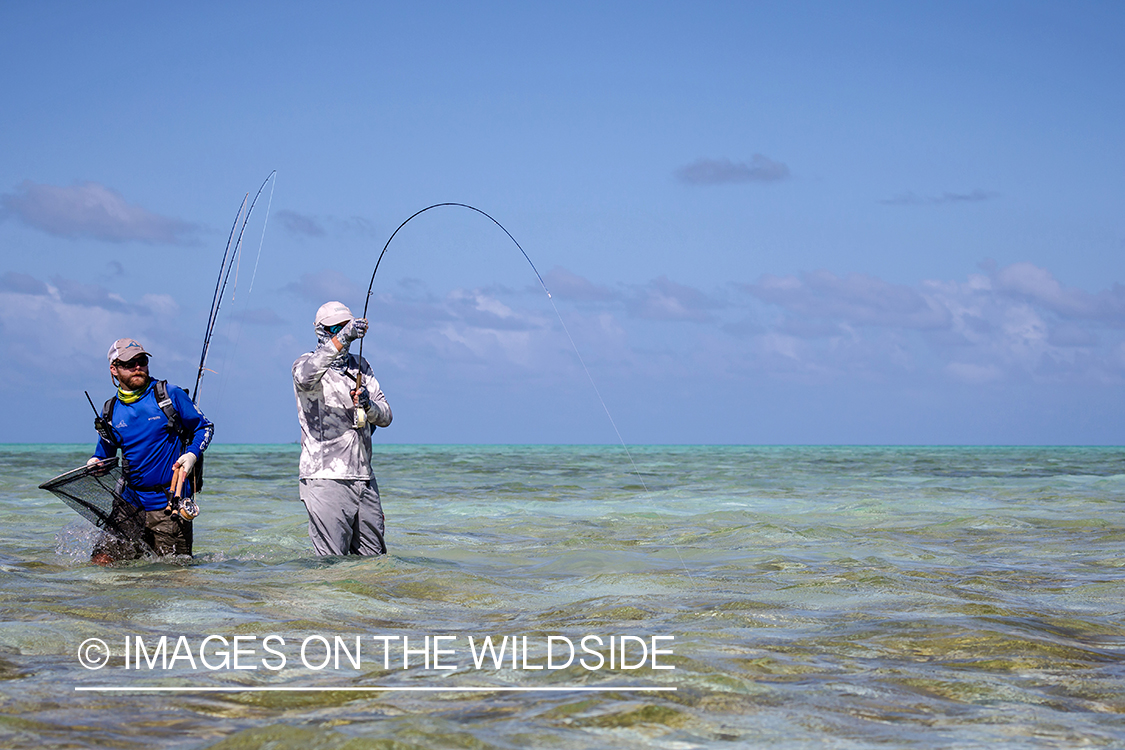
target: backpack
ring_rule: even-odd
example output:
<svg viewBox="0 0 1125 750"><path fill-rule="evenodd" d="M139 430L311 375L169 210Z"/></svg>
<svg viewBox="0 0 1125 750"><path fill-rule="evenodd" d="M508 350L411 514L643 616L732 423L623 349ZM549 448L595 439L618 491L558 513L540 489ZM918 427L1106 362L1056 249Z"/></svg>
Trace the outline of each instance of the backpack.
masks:
<svg viewBox="0 0 1125 750"><path fill-rule="evenodd" d="M165 415L168 421L166 429L179 438L184 449L191 444L193 436L185 426L170 397L166 380L156 380L154 384L154 393L158 405ZM116 395L105 402L101 416L95 419L95 429L102 438L116 450L121 445L112 431L112 416L117 399ZM191 478L193 490L198 493L203 487L203 455L200 454L194 466Z"/></svg>

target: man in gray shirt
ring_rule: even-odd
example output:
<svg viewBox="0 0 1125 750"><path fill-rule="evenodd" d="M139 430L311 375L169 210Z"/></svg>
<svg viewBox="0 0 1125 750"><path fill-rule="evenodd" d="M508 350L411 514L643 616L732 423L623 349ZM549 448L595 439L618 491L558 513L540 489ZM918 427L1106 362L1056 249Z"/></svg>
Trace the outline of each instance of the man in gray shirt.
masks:
<svg viewBox="0 0 1125 750"><path fill-rule="evenodd" d="M309 534L318 555L377 555L385 553L384 520L377 483L371 469L371 435L376 427L389 427L393 415L367 360L348 352L349 345L367 332L367 319L355 319L348 307L335 300L320 306L315 319L318 348L297 358L293 366L294 386L302 435L302 449L299 468L300 497L309 515ZM361 379L357 390L357 373Z"/></svg>

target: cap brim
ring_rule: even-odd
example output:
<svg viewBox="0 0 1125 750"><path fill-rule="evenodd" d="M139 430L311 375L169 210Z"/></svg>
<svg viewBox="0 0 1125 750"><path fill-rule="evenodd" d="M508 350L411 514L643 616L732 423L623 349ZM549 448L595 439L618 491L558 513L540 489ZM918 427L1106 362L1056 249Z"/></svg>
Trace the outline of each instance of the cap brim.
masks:
<svg viewBox="0 0 1125 750"><path fill-rule="evenodd" d="M320 325L328 327L352 320L352 316L343 312L339 312L326 316L320 321Z"/></svg>

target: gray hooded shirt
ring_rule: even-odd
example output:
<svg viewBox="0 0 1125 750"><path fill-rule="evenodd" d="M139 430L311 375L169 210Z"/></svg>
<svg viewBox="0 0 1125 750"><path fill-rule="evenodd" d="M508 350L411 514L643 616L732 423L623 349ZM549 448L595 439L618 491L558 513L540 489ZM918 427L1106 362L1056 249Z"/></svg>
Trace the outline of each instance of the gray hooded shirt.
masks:
<svg viewBox="0 0 1125 750"><path fill-rule="evenodd" d="M371 479L371 435L376 426L385 427L391 425L392 413L369 364L365 359L351 355L346 349L338 352L328 336L322 336L318 327L319 346L313 351L298 358L293 365L294 387L302 436L302 449L299 467L300 479ZM357 369L362 372L362 384L369 392L370 402L366 410L367 425L358 430L353 427L356 408L349 393L355 386Z"/></svg>

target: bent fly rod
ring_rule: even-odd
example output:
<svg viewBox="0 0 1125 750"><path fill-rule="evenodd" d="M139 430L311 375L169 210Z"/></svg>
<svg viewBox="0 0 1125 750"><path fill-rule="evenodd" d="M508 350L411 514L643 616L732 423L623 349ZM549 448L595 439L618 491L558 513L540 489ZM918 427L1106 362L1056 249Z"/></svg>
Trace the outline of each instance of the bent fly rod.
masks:
<svg viewBox="0 0 1125 750"><path fill-rule="evenodd" d="M402 228L413 219L426 212L437 208L449 206L466 208L485 217L501 229L513 242L530 265L544 291L549 299L558 319L602 406L644 489L648 493L648 489L594 380L541 275L524 249L511 233L496 219L484 211L468 204L456 202L444 202L431 205L417 211L400 224L390 236L379 255L372 274L363 310L363 318L367 317L368 306L372 293L374 281L382 260L391 242ZM356 408L355 428L363 428L365 421L362 410ZM356 377L356 398L361 386L362 371L358 369ZM359 354L362 358L363 339L361 337Z"/></svg>
<svg viewBox="0 0 1125 750"><path fill-rule="evenodd" d="M456 202L445 202L431 205L415 212L398 226L388 239L378 257L371 278L365 299L362 318L366 319L368 307L373 288L375 278L382 260L391 242L402 228L416 217L430 210L442 207L453 206L466 208L486 217L502 230L513 242L530 265L544 291L549 299L553 299L542 277L525 251L507 229L494 218L483 210L467 204ZM365 425L366 417L363 411L356 408L354 428L360 429ZM355 390L357 401L361 383L362 373L361 369L357 369ZM360 339L359 357L362 358L363 338Z"/></svg>
<svg viewBox="0 0 1125 750"><path fill-rule="evenodd" d="M506 228L490 215L482 210L467 204L454 202L444 202L429 206L417 211L400 224L388 239L379 255L373 271L365 299L362 318L366 318L375 278L382 260L391 242L402 228L413 219L421 214L436 208L448 206L454 206L466 208L484 216L498 226L512 241L520 251L531 267L548 298L554 300L542 277L526 252ZM359 355L362 356L363 339L361 337ZM359 380L357 374L357 389L359 386Z"/></svg>
<svg viewBox="0 0 1125 750"><path fill-rule="evenodd" d="M207 324L194 388L191 394L193 402L198 403L200 385L205 371L206 360L222 300L232 271L240 262L243 236L255 206L265 187L276 174L274 169L264 181L247 208L249 193L245 196L234 221L221 262ZM264 242L266 224L263 224L262 238ZM270 202L271 206L273 191L271 187ZM260 259L261 247L260 243L258 256ZM258 266L255 261L255 273ZM269 210L267 206L267 223Z"/></svg>
<svg viewBox="0 0 1125 750"><path fill-rule="evenodd" d="M509 231L494 218L482 210L468 204L453 202L444 202L429 206L417 211L400 224L388 239L378 258L371 277L365 301L363 318L366 318L369 300L371 295L376 274L383 258L391 242L401 229L414 218L426 212L439 207L452 206L467 208L486 217L502 230L513 242L530 265L546 294L548 298L552 298L542 278L531 259ZM362 338L360 342L362 351Z"/></svg>

